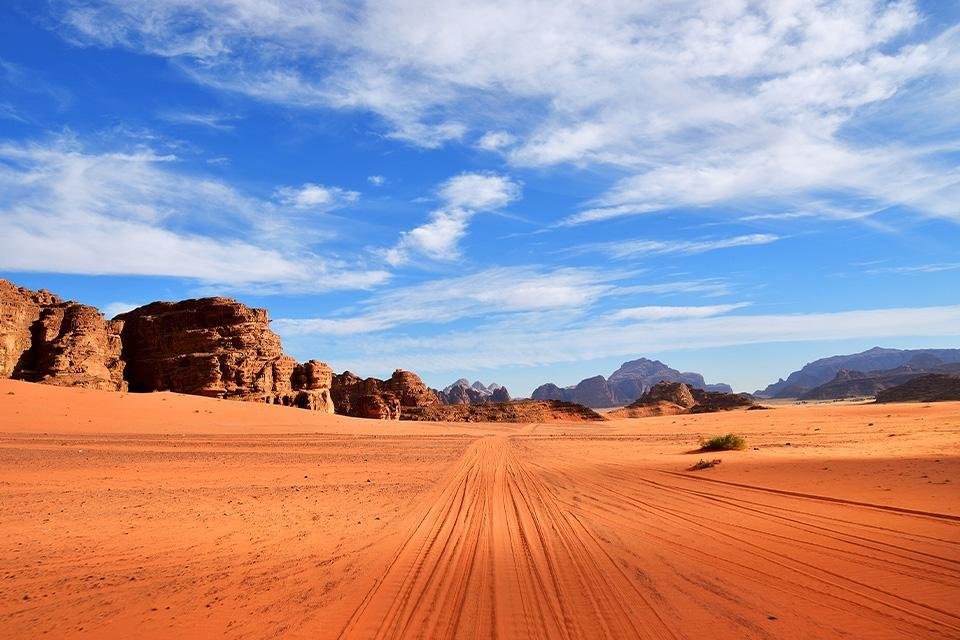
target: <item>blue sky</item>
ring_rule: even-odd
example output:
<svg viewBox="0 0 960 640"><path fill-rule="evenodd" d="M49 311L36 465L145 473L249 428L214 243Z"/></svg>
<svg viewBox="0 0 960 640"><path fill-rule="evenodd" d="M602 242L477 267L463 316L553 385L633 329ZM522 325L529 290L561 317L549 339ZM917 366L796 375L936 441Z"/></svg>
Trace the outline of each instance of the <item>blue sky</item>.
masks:
<svg viewBox="0 0 960 640"><path fill-rule="evenodd" d="M817 357L875 346L960 346L960 15L957 3L868 1L524 3L256 0L97 0L11 1L0 10L0 275L28 287L49 289L114 313L155 300L225 294L268 309L289 353L369 376L410 368L438 387L462 376L503 383L519 395L548 380L567 385L644 355L751 392Z"/></svg>

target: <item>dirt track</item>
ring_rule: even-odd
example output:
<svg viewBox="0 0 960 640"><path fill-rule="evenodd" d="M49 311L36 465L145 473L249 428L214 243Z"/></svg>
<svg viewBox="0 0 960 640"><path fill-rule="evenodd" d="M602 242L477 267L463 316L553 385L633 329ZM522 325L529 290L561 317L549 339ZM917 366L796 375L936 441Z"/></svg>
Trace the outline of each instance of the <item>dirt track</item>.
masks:
<svg viewBox="0 0 960 640"><path fill-rule="evenodd" d="M601 425L384 425L317 417L313 430L235 422L245 407L193 398L133 398L40 389L49 420L46 433L29 431L34 388L17 385L14 397L0 396L0 411L10 428L0 438L0 637L197 637L444 638L775 638L960 638L960 456L960 406L789 407L766 412L629 420ZM700 433L722 432L734 423L752 446L747 451L716 454L724 463L704 472L684 470L701 456L685 453ZM142 416L135 433L92 433L79 409L109 428L117 406ZM148 404L166 402L187 433L158 434ZM250 416L304 419L296 410L250 408ZM229 433L201 433L203 422L215 420ZM50 404L67 397L73 410L59 413Z"/></svg>

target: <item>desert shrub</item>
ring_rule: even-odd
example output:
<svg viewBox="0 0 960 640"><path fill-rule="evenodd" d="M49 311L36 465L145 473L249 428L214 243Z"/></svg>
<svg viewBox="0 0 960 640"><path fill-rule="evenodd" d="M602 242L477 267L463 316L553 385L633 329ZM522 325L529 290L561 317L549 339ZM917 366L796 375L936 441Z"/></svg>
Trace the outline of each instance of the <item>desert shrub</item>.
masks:
<svg viewBox="0 0 960 640"><path fill-rule="evenodd" d="M709 460L701 459L687 470L696 471L713 467L721 463L720 459Z"/></svg>
<svg viewBox="0 0 960 640"><path fill-rule="evenodd" d="M744 449L746 445L745 439L732 433L720 436L716 436L708 440L701 439L700 443L702 451L715 451L738 450Z"/></svg>

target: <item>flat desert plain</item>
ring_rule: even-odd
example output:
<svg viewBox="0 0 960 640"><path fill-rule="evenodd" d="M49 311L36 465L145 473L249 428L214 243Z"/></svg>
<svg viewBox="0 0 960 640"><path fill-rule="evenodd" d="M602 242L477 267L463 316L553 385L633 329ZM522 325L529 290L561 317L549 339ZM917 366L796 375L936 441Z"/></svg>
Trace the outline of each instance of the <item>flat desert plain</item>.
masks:
<svg viewBox="0 0 960 640"><path fill-rule="evenodd" d="M119 394L0 381L0 636L5 638L74 637L107 638L663 638L960 638L960 404L779 406L771 410L619 420L598 424L436 424L363 421L284 408L165 394ZM747 449L733 452L694 454L699 438L728 432L746 436ZM723 460L715 468L687 471L700 458Z"/></svg>

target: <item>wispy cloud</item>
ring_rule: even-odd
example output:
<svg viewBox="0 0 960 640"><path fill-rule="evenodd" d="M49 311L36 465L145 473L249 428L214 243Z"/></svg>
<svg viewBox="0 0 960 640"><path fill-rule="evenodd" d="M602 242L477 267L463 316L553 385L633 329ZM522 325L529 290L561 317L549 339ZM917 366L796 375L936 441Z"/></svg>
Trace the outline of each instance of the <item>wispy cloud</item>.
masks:
<svg viewBox="0 0 960 640"><path fill-rule="evenodd" d="M506 176L490 173L463 173L443 182L437 193L442 205L430 213L428 222L408 231L403 232L397 244L382 253L389 265L397 266L409 262L412 255L418 255L434 260L450 260L459 257L459 242L466 234L470 219L479 212L500 209L520 197L521 189L519 184Z"/></svg>
<svg viewBox="0 0 960 640"><path fill-rule="evenodd" d="M235 129L235 123L241 118L237 115L212 112L172 111L164 111L157 114L160 119L170 123L204 127L220 131L231 131Z"/></svg>
<svg viewBox="0 0 960 640"><path fill-rule="evenodd" d="M781 239L779 236L771 234L750 234L733 237L713 239L684 241L646 240L631 240L619 242L599 243L580 246L577 251L600 251L606 253L615 258L622 258L649 255L664 255L668 254L691 255L729 248L770 244Z"/></svg>
<svg viewBox="0 0 960 640"><path fill-rule="evenodd" d="M634 357L638 354L654 354L669 351L764 343L925 336L960 337L960 306L949 306L869 309L823 313L779 314L722 314L710 317L676 318L630 322L550 323L550 316L539 315L535 324L511 326L495 323L477 327L468 332L454 331L432 335L428 339L401 335L370 336L349 353L335 355L342 365L361 370L379 370L385 361L427 372L461 371L465 368L491 369L515 366L534 366L612 357Z"/></svg>
<svg viewBox="0 0 960 640"><path fill-rule="evenodd" d="M881 267L868 269L864 272L871 275L890 274L905 274L928 273L935 273L956 270L960 270L960 263L935 263L927 264L906 266L888 267Z"/></svg>
<svg viewBox="0 0 960 640"><path fill-rule="evenodd" d="M614 321L644 321L707 317L727 314L731 311L749 306L749 303L736 303L732 304L695 306L653 306L633 307L621 309L610 315L608 319Z"/></svg>
<svg viewBox="0 0 960 640"><path fill-rule="evenodd" d="M956 131L942 130L937 144L890 135L884 125L892 117L925 130L955 124L960 28L917 30L925 18L913 0L837 0L827 3L739 2L627 3L489 3L389 0L360 6L346 1L307 5L296 0L259 3L241 0L189 3L178 0L66 0L61 16L63 33L79 43L124 47L170 58L193 79L212 87L298 108L360 109L381 116L388 135L430 148L479 135L479 148L498 152L517 166L542 167L559 164L615 168L624 176L566 220L573 225L679 207L716 207L759 201L799 209L828 193L840 205L849 198L881 208L900 203L922 214L957 220ZM446 221L444 232L455 235L458 225Z"/></svg>
<svg viewBox="0 0 960 640"><path fill-rule="evenodd" d="M379 332L401 326L423 324L443 324L467 318L488 318L504 314L509 315L543 311L579 313L603 298L619 294L617 282L624 274L590 269L561 268L552 270L533 267L501 267L484 270L464 276L436 279L421 284L396 288L379 293L360 305L362 310L359 314L305 319L278 319L273 326L283 335L325 334L340 335Z"/></svg>
<svg viewBox="0 0 960 640"><path fill-rule="evenodd" d="M177 158L142 146L127 150L90 151L73 138L60 138L31 144L0 144L0 216L5 230L0 236L0 270L88 274L114 274L185 277L202 285L261 292L302 291L369 287L385 281L389 274L379 269L368 270L317 254L316 241L329 233L305 223L296 207L286 207L245 194L218 180L179 172Z"/></svg>

